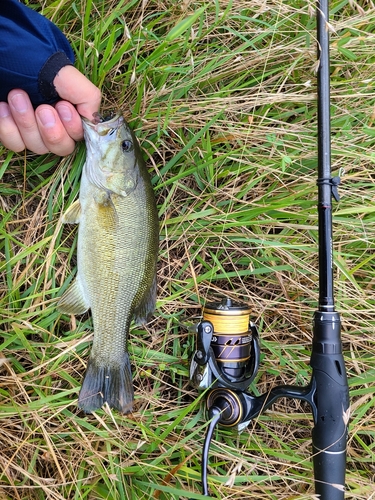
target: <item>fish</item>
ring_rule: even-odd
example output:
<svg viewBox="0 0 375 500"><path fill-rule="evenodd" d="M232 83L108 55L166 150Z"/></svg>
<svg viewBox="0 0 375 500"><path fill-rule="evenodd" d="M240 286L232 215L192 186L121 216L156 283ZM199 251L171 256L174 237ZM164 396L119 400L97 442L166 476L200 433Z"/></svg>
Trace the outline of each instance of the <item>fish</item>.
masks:
<svg viewBox="0 0 375 500"><path fill-rule="evenodd" d="M134 392L130 361L127 346L130 326L133 319L136 324L145 324L155 308L157 284L156 280L159 237L159 225L156 201L150 177L138 142L133 132L121 114L104 119L98 113L92 121L82 118L86 148L86 158L81 177L79 199L73 203L62 217L62 223L78 224L77 257L77 274L74 281L61 297L57 305L59 312L80 316L91 309L94 333L93 342L78 400L78 406L86 413L91 413L106 404L124 414L133 412Z"/></svg>

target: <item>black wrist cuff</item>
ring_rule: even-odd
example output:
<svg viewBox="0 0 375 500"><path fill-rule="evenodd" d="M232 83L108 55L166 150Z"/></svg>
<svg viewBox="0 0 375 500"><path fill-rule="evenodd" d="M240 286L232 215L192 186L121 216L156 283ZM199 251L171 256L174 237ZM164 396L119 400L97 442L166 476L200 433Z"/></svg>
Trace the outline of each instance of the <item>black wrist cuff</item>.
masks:
<svg viewBox="0 0 375 500"><path fill-rule="evenodd" d="M50 56L44 64L39 73L38 78L38 85L40 94L45 98L48 103L56 101L60 98L54 86L53 81L55 77L62 67L69 65L73 65L71 61L64 52L60 51Z"/></svg>

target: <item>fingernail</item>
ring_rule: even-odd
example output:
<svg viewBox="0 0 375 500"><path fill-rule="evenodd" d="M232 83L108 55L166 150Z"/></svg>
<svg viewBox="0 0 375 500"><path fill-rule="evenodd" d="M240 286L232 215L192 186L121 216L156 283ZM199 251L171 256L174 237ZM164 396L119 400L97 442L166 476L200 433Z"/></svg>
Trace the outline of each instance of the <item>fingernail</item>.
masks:
<svg viewBox="0 0 375 500"><path fill-rule="evenodd" d="M70 108L70 107L60 104L57 109L59 115L62 120L66 122L70 122L72 119L72 112Z"/></svg>
<svg viewBox="0 0 375 500"><path fill-rule="evenodd" d="M53 127L56 123L55 115L52 110L51 110L47 108L43 108L43 109L37 111L38 118L39 118L43 126L47 127L48 128Z"/></svg>
<svg viewBox="0 0 375 500"><path fill-rule="evenodd" d="M5 118L11 115L10 114L10 113L8 105L4 102L0 102L0 118Z"/></svg>
<svg viewBox="0 0 375 500"><path fill-rule="evenodd" d="M13 106L17 112L21 113L25 113L28 109L28 102L24 95L19 93L12 96L10 100Z"/></svg>

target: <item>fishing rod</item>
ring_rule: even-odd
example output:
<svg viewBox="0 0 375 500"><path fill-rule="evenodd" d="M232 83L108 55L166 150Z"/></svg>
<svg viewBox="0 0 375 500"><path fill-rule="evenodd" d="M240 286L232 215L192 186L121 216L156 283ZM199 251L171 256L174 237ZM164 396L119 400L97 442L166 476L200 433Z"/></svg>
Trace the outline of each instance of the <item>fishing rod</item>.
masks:
<svg viewBox="0 0 375 500"><path fill-rule="evenodd" d="M275 386L263 395L255 396L247 391L258 371L260 358L259 336L255 325L250 321L250 309L242 303L235 303L226 297L220 302L207 303L203 309L203 319L197 326L197 347L190 365L190 378L194 386L207 392L206 406L209 423L202 452L202 486L204 495L208 497L207 471L209 448L213 433L217 424L240 431L246 428L252 420L265 411L279 398L299 399L309 403L313 418L312 445L315 491L321 500L344 500L347 432L349 406L349 393L345 366L342 351L340 314L335 310L333 284L332 209L332 199L339 200L337 188L340 178L331 176L330 108L329 25L328 0L318 0L316 9L317 23L318 60L319 64L317 77L318 89L318 215L319 297L318 308L313 315L313 334L310 364L312 371L310 383L306 387L287 385Z"/></svg>

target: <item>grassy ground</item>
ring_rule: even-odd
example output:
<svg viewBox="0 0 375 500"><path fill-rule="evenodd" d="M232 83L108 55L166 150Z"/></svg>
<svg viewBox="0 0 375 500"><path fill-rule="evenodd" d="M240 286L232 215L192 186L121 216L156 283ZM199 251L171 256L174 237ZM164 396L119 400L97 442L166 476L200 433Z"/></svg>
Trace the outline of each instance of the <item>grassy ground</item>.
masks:
<svg viewBox="0 0 375 500"><path fill-rule="evenodd" d="M62 286L75 276L76 230L59 224L60 216L76 197L85 153L82 143L71 157L19 155L0 150L0 420L0 499L200 499L200 455L206 424L202 401L188 381L189 360L194 349L194 334L186 328L200 313L200 304L224 294L249 304L261 333L263 359L253 391L257 394L278 383L308 383L312 316L317 304L316 125L316 57L314 3L297 0L218 0L214 1L134 0L45 1L31 3L62 28L76 49L78 67L104 90L104 109L121 108L138 135L152 173L161 221L158 304L155 316L146 329L132 329L129 348L133 362L136 408L132 416L122 416L105 408L87 417L76 408L77 397L92 338L92 324L89 316L73 318L58 314L55 305ZM374 67L375 9L372 1L333 0L331 4L332 122L333 170L344 169L339 203L334 207L334 247L336 304L343 321L343 341L350 386L352 413L348 448L347 499L375 499L374 473L375 413L374 409L375 351L373 333L375 322L375 205L374 200L375 130ZM312 421L308 408L299 403L281 401L238 436L221 429L214 435L208 481L213 498L221 499L313 499L310 436Z"/></svg>

